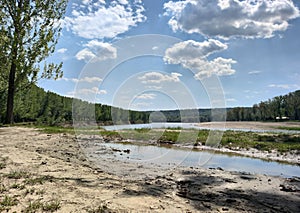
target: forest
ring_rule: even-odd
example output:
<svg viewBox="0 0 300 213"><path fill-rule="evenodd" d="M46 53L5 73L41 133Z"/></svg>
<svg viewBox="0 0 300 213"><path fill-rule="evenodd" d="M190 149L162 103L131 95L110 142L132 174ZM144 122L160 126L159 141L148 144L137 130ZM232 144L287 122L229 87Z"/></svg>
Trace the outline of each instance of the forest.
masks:
<svg viewBox="0 0 300 213"><path fill-rule="evenodd" d="M77 121L81 120L84 121L95 119L98 124L105 125L123 123L127 121L131 123L148 123L150 115L153 111L136 111L120 109L106 105L89 103L85 101L77 100L73 101L73 98L68 97L64 97L54 93L32 85L32 86L17 93L15 98L14 119L15 123L24 122L33 122L38 124L51 125L57 125L72 124L73 120L72 106L74 110L74 119ZM300 120L300 90L281 96L277 96L271 99L255 104L251 107L239 107L223 109L218 109L219 111L226 110L227 117L220 117L219 120L236 121L276 121L276 118L286 118L289 120ZM161 121L174 122L208 122L212 120L211 113L211 109L197 109L196 111L199 117L195 117L195 110L175 110L161 111L166 119ZM5 103L7 92L3 89L0 93L0 123L5 123ZM87 110L92 110L96 113L91 113ZM155 118L155 121L160 121L159 118ZM128 116L123 119L122 116Z"/></svg>
<svg viewBox="0 0 300 213"><path fill-rule="evenodd" d="M266 101L263 101L257 104L255 104L251 107L238 107L227 110L227 121L265 121L288 120L300 120L300 90L297 91L289 93L285 95L275 97Z"/></svg>

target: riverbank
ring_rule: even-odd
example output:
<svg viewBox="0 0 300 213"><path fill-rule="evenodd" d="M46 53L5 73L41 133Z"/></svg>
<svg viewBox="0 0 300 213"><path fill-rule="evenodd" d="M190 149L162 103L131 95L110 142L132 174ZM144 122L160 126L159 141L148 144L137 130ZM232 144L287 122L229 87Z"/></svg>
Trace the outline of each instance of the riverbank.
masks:
<svg viewBox="0 0 300 213"><path fill-rule="evenodd" d="M300 165L300 134L296 130L281 132L277 132L278 128L291 128L295 129L299 123L297 122L282 122L278 125L279 122L229 122L225 130L226 123L216 122L210 122L212 123L188 124L188 128L169 127L165 129L159 128L150 129L148 128L142 128L138 125L136 130L134 124L130 129L126 129L127 125L123 128L116 131L95 127L74 128L68 127L39 127L43 132L50 133L64 133L80 135L81 133L103 138L107 142L128 142L142 144L164 145L191 149L212 151L267 160ZM209 134L213 135L218 134L222 135L215 140L220 140L209 146L207 141ZM202 125L203 129L192 129L196 125ZM209 128L215 129L225 129L223 131L214 130L210 132Z"/></svg>
<svg viewBox="0 0 300 213"><path fill-rule="evenodd" d="M134 165L123 164L114 160L105 161L102 166L111 167L112 171L108 172L92 163L86 157L74 135L64 133L54 134L44 133L34 128L7 127L9 128L0 128L0 211L19 212L47 211L68 212L197 212L262 212L295 212L299 211L300 193L300 178L284 178L236 172L223 171L222 168L215 169L189 168L178 167L167 171L163 168L157 167L148 168L142 166L138 168ZM139 175L124 174L113 172L118 166L127 167Z"/></svg>
<svg viewBox="0 0 300 213"><path fill-rule="evenodd" d="M205 122L197 124L195 126L203 128L222 128L232 130L241 130L241 129L250 131L261 130L269 131L280 130L300 130L300 122L257 122L253 121L249 122L245 121L237 122L225 121L227 122Z"/></svg>

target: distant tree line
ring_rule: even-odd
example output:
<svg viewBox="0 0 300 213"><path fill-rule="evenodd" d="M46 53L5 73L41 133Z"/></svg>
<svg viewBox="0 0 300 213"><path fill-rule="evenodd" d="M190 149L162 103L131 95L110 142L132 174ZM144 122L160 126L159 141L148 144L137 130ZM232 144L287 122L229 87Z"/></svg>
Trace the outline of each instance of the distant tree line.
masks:
<svg viewBox="0 0 300 213"><path fill-rule="evenodd" d="M300 90L281 96L277 96L273 98L266 101L261 102L258 104L254 104L253 107L238 107L232 108L227 110L227 120L230 121L268 121L285 120L283 119L290 120L300 120Z"/></svg>
<svg viewBox="0 0 300 213"><path fill-rule="evenodd" d="M113 123L112 118L112 113L117 112L121 115L129 114L125 119L120 116L118 116L114 122L121 123L125 120L131 123L148 123L150 112L141 112L121 109L101 104L93 104L86 101L78 100L73 101L74 98L64 97L52 92L43 90L35 85L32 85L31 87L18 92L15 96L14 119L15 123L26 122L32 122L40 124L51 125L70 124L73 122L73 118L77 121L88 121L94 119L100 124L104 124L105 125ZM0 123L5 123L6 114L5 111L6 107L5 104L5 100L7 96L7 91L3 90L0 90ZM75 113L73 114L73 109Z"/></svg>
<svg viewBox="0 0 300 213"><path fill-rule="evenodd" d="M103 125L133 123L133 124L148 123L153 111L139 111L127 110L100 104L93 104L86 101L79 100L73 101L74 98L64 97L49 91L47 92L33 84L31 87L18 92L15 97L14 118L16 122L33 122L47 125L72 124L73 120L80 121L85 121L94 120L99 124ZM171 110L159 111L163 114L164 118L158 118L159 114L151 121L184 122L207 122L220 120L235 121L274 121L278 118L286 117L290 120L300 120L300 90L282 96L278 96L250 107L239 107L224 109L214 109L213 113L211 109L181 110ZM0 123L5 123L5 101L8 93L0 88ZM214 115L212 118L212 112Z"/></svg>

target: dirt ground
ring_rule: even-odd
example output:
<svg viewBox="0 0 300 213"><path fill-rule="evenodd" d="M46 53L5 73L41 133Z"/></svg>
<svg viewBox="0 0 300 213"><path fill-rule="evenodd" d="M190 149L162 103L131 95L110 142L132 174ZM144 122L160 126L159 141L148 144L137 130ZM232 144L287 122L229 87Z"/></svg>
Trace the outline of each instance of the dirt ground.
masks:
<svg viewBox="0 0 300 213"><path fill-rule="evenodd" d="M273 177L264 175L254 175L246 173L225 171L221 168L216 169L188 168L179 167L167 171L160 167L154 168L138 167L122 164L113 160L102 162L103 168L95 166L84 153L75 136L64 134L44 134L33 128L9 127L0 129L0 212L43 212L47 211L68 212L300 212L300 177L288 178ZM115 168L119 167L128 168L127 173L108 172L107 168ZM137 171L132 176L130 171Z"/></svg>

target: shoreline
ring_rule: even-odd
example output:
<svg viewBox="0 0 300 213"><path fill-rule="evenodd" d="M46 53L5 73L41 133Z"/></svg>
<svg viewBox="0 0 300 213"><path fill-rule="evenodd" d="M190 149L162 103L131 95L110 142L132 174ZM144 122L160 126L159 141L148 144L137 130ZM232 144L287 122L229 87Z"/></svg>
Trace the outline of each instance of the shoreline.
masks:
<svg viewBox="0 0 300 213"><path fill-rule="evenodd" d="M224 122L206 122L195 124L195 126L206 128L212 128L210 127L217 128L223 128L231 130L238 129L236 130L245 129L250 131L252 130L256 130L275 131L280 129L280 127L292 127L290 128L296 127L300 127L300 122L270 122L252 121L228 121Z"/></svg>
<svg viewBox="0 0 300 213"><path fill-rule="evenodd" d="M290 152L283 155L278 152L279 151L273 150L270 152L266 151L262 151L252 148L248 149L250 150L244 149L231 149L223 147L219 148L210 147L201 145L196 147L190 146L181 146L184 147L202 150L214 151L218 152L222 154L232 154L234 155L246 157L260 159L262 160L287 164L296 165L300 166L300 156L295 153Z"/></svg>
<svg viewBox="0 0 300 213"><path fill-rule="evenodd" d="M300 166L300 155L296 153L298 151L294 151L287 152L283 154L275 150L271 150L271 152L267 151L263 151L253 148L248 149L240 148L212 147L203 145L199 145L195 146L191 144L185 143L180 144L180 143L171 144L162 142L158 143L148 142L150 141L132 140L121 140L106 139L106 143L120 143L136 145L140 146L144 145L165 146L168 148L173 148L193 150L204 151L211 151L222 154L231 154L237 156L247 157L252 158L259 159L267 161Z"/></svg>

